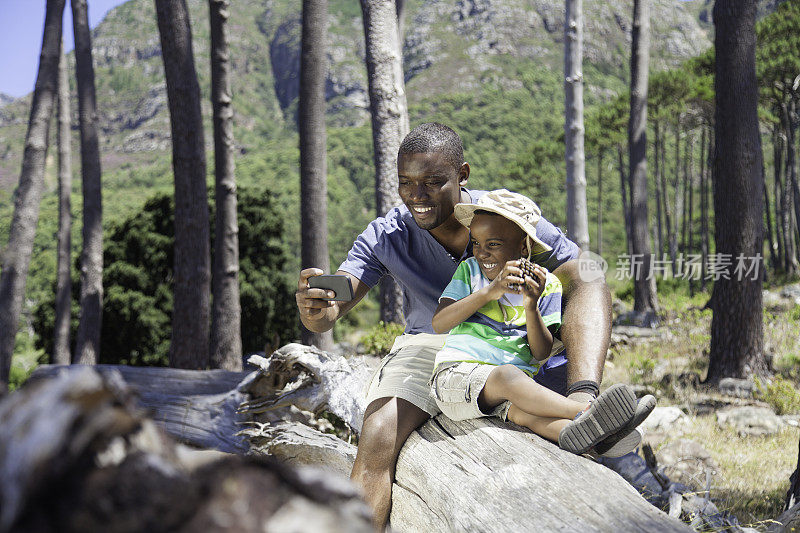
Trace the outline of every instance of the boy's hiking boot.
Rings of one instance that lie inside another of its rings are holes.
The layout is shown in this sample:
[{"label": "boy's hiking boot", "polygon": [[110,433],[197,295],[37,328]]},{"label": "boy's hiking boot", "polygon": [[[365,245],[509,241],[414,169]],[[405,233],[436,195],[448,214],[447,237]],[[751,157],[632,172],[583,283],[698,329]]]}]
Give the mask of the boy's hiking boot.
[{"label": "boy's hiking boot", "polygon": [[654,396],[650,395],[646,395],[639,399],[635,411],[634,416],[626,426],[617,432],[607,437],[596,445],[594,449],[596,453],[604,457],[615,458],[626,454],[632,451],[640,444],[642,437],[642,433],[637,428],[649,415],[654,409],[656,405],[656,400]]},{"label": "boy's hiking boot", "polygon": [[634,417],[637,405],[637,401],[635,395],[630,388],[623,384],[614,384],[602,393],[582,412],[559,433],[558,443],[561,448],[576,454],[582,454],[588,451],[607,436],[617,432],[627,425]]}]

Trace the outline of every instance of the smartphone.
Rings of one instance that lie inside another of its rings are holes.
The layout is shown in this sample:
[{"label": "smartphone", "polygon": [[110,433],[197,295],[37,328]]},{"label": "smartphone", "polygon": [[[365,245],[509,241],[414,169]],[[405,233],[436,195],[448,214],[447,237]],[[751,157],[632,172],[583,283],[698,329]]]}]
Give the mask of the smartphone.
[{"label": "smartphone", "polygon": [[344,275],[325,275],[313,276],[308,279],[309,288],[320,288],[333,291],[336,295],[332,298],[324,298],[325,300],[336,301],[349,301],[353,299],[353,292],[351,282],[348,276]]}]

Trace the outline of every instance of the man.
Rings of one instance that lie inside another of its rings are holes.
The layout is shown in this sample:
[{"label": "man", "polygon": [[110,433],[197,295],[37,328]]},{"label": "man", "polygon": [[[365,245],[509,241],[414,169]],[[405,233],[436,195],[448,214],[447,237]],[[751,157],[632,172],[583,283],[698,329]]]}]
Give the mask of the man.
[{"label": "man", "polygon": [[[471,255],[469,232],[453,215],[454,206],[460,202],[474,203],[485,192],[465,189],[471,169],[464,160],[461,139],[452,129],[437,123],[421,124],[409,133],[400,146],[398,157],[398,191],[403,204],[373,221],[358,238],[337,273],[349,276],[354,290],[354,299],[344,303],[323,300],[326,290],[308,288],[308,278],[323,273],[320,269],[311,268],[301,271],[296,297],[302,323],[310,330],[320,332],[328,330],[358,302],[385,275],[392,275],[403,287],[406,328],[382,362],[369,387],[365,416],[351,478],[362,487],[366,499],[373,509],[376,528],[386,525],[391,507],[391,491],[398,454],[409,434],[439,411],[428,387],[436,352],[442,347],[445,336],[434,333],[430,323],[440,295],[452,277],[459,262]],[[583,403],[597,395],[611,330],[610,294],[602,277],[591,282],[582,281],[578,275],[577,259],[580,249],[543,217],[537,225],[537,234],[552,250],[533,259],[556,275],[564,286],[562,340],[569,358],[551,357],[537,376],[537,382]]]}]

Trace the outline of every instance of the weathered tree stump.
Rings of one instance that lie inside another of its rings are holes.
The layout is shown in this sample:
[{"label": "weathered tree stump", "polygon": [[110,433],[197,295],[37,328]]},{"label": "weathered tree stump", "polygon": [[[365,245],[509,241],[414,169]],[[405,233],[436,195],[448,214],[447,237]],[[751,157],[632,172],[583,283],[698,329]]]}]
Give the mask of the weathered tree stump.
[{"label": "weathered tree stump", "polygon": [[[104,368],[103,376],[91,367],[74,366],[47,379],[42,378],[0,401],[0,532],[15,531],[193,532],[206,531],[270,532],[275,531],[371,531],[369,511],[349,481],[314,469],[295,469],[268,458],[247,457],[192,449],[176,443],[150,421],[136,405],[136,399],[119,374]],[[161,374],[166,369],[149,369]]]}]

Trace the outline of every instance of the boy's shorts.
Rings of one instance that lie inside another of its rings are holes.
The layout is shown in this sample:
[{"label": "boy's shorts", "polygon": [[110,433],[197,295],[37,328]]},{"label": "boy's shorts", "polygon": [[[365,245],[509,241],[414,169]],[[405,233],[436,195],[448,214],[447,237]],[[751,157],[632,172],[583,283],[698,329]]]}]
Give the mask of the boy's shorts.
[{"label": "boy's shorts", "polygon": [[431,394],[430,381],[436,354],[443,346],[447,334],[404,334],[396,338],[389,354],[384,357],[366,388],[366,401],[368,405],[375,400],[387,397],[397,397],[408,401],[433,416],[441,412]]},{"label": "boy's shorts", "polygon": [[479,407],[478,402],[479,395],[485,385],[490,373],[496,368],[496,365],[465,362],[461,362],[439,369],[431,380],[431,392],[441,412],[452,420],[457,421],[489,416],[497,416],[506,422],[510,403],[506,401],[495,407],[488,413],[483,412]]}]

